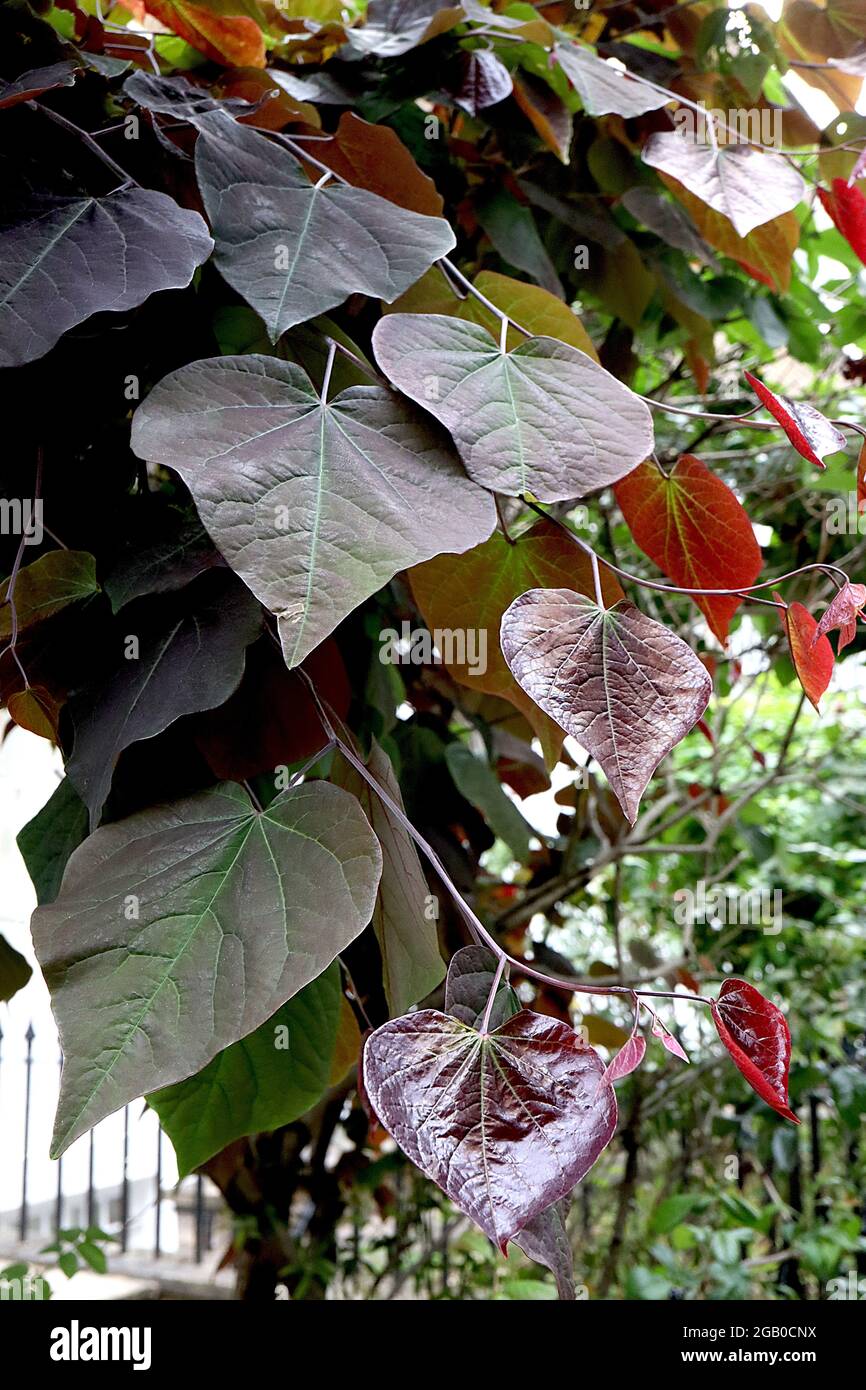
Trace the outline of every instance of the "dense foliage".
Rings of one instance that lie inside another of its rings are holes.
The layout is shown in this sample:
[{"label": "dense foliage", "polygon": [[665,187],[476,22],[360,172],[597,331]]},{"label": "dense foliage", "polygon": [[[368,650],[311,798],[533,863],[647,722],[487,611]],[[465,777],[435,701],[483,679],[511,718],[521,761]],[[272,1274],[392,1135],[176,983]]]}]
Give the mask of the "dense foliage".
[{"label": "dense foliage", "polygon": [[[859,1124],[866,1097],[857,831],[863,811],[858,708],[865,433],[866,118],[854,113],[866,70],[866,11],[853,0],[791,0],[775,23],[761,7],[704,3],[439,5],[436,0],[372,0],[365,14],[331,0],[129,0],[18,4],[1,12],[0,93],[5,188],[0,339],[4,406],[24,424],[24,445],[4,463],[0,693],[13,723],[59,745],[67,776],[19,841],[40,901],[31,928],[65,1050],[54,1155],[128,1101],[146,1095],[176,1147],[180,1171],[206,1170],[233,1209],[241,1287],[247,1298],[401,1295],[444,1297],[824,1297],[862,1261]],[[4,998],[27,976],[1,939]],[[821,130],[807,114],[809,87],[836,113]]]}]

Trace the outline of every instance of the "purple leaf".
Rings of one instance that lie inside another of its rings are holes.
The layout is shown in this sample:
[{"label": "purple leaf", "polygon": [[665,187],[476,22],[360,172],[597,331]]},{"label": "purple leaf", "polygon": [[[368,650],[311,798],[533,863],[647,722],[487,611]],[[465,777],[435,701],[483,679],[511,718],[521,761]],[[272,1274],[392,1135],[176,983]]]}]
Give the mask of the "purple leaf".
[{"label": "purple leaf", "polygon": [[745,238],[756,228],[794,208],[804,196],[805,184],[798,171],[782,156],[757,150],[747,143],[717,146],[677,132],[661,132],[652,135],[644,148],[642,156],[644,162],[675,179],[708,206],[729,219],[738,235]]},{"label": "purple leaf", "polygon": [[513,1238],[514,1242],[529,1258],[551,1270],[556,1281],[560,1301],[575,1301],[576,1294],[574,1282],[573,1253],[566,1226],[569,1199],[562,1199],[549,1207],[538,1215]]},{"label": "purple leaf", "polygon": [[587,1173],[611,1139],[617,1122],[614,1090],[597,1086],[604,1067],[598,1054],[566,1024],[523,1010],[486,1037],[439,1011],[425,1010],[387,1023],[370,1035],[363,1056],[364,1083],[374,1112],[405,1153],[504,1253],[506,1244],[554,1202],[567,1195]]},{"label": "purple leaf", "polygon": [[602,1082],[611,1084],[615,1081],[623,1078],[635,1070],[643,1061],[646,1051],[646,1040],[643,1035],[635,1033],[631,1035],[628,1040],[612,1060],[603,1075]]},{"label": "purple leaf", "polygon": [[599,762],[630,822],[635,823],[641,796],[658,764],[698,721],[709,701],[713,684],[704,666],[680,638],[624,600],[605,611],[585,596],[566,589],[532,589],[517,598],[502,616],[500,645],[507,664],[521,688]]},{"label": "purple leaf", "polygon": [[461,59],[461,78],[459,88],[453,91],[455,103],[474,117],[480,111],[494,105],[510,95],[513,85],[511,75],[503,63],[491,50],[464,52]]}]

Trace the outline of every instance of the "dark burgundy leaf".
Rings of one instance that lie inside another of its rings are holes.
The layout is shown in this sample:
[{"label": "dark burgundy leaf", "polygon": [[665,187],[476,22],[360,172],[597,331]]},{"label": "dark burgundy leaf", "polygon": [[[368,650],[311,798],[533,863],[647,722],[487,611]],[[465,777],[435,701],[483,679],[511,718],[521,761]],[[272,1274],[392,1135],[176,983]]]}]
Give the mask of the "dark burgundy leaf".
[{"label": "dark burgundy leaf", "polygon": [[773,392],[751,373],[747,371],[745,375],[756,394],[767,409],[781,425],[785,433],[798,453],[821,469],[825,468],[824,457],[845,448],[845,436],[816,409],[804,402],[793,402]]},{"label": "dark burgundy leaf", "polygon": [[837,647],[837,655],[855,638],[857,621],[866,603],[866,585],[845,583],[832,600],[819,621],[811,638],[812,647],[816,646],[820,638],[837,628],[840,634]]},{"label": "dark burgundy leaf", "polygon": [[364,1079],[369,1099],[382,1124],[406,1153],[501,1249],[547,1207],[568,1194],[587,1173],[611,1139],[617,1121],[613,1088],[597,1086],[604,1067],[597,1053],[564,1023],[523,1010],[486,1037],[439,1011],[425,1010],[384,1024],[369,1037],[364,1052]]},{"label": "dark burgundy leaf", "polygon": [[516,680],[531,698],[598,760],[629,820],[634,824],[642,795],[657,765],[700,719],[709,700],[713,684],[704,666],[680,638],[624,600],[605,610],[586,597],[567,589],[532,589],[515,600],[501,618],[501,650]]},{"label": "dark burgundy leaf", "polygon": [[712,1003],[712,1014],[720,1037],[740,1071],[759,1096],[783,1117],[799,1123],[788,1102],[788,1073],[791,1049],[790,1033],[784,1015],[754,987],[744,980],[732,979],[723,983],[717,1000]]},{"label": "dark burgundy leaf", "polygon": [[502,62],[492,51],[480,50],[462,55],[460,86],[453,92],[456,104],[473,116],[507,97],[512,91],[512,78],[508,70]]},{"label": "dark burgundy leaf", "polygon": [[575,1301],[576,1295],[574,1280],[573,1253],[566,1226],[566,1220],[569,1204],[569,1199],[562,1199],[549,1207],[537,1216],[513,1238],[514,1242],[529,1258],[551,1270],[555,1277],[560,1301]]},{"label": "dark burgundy leaf", "polygon": [[[445,987],[445,1012],[470,1027],[480,1027],[495,976],[497,963],[493,953],[483,946],[471,945],[457,951],[450,962]],[[500,978],[488,1026],[495,1028],[519,1011],[521,1006],[516,994],[505,978]]]}]

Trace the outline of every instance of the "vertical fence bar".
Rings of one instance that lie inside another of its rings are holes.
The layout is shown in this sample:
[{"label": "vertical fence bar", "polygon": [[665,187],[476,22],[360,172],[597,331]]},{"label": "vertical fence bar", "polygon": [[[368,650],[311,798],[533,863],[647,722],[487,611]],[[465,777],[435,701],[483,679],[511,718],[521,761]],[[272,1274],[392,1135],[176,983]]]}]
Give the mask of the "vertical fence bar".
[{"label": "vertical fence bar", "polygon": [[87,1223],[89,1227],[96,1225],[95,1214],[94,1169],[94,1148],[95,1130],[91,1129],[89,1137],[88,1178],[87,1213]]},{"label": "vertical fence bar", "polygon": [[121,1209],[121,1251],[126,1254],[128,1246],[129,1192],[128,1167],[129,1145],[129,1105],[124,1107],[123,1165],[122,1176]]},{"label": "vertical fence bar", "polygon": [[31,1020],[25,1035],[27,1047],[25,1066],[24,1146],[22,1172],[22,1192],[19,1225],[19,1237],[22,1242],[26,1240],[28,1219],[27,1192],[29,1134],[31,1094],[32,1050],[35,1034]]},{"label": "vertical fence bar", "polygon": [[[55,1205],[55,1235],[58,1236],[62,1226],[63,1207],[62,1190],[62,1156],[57,1161],[57,1183]],[[62,1050],[58,1059],[58,1068],[62,1071],[63,1059]]]},{"label": "vertical fence bar", "polygon": [[200,1265],[203,1255],[203,1222],[204,1218],[203,1199],[203,1176],[199,1173],[196,1178],[195,1211],[195,1263]]},{"label": "vertical fence bar", "polygon": [[155,1248],[154,1252],[155,1258],[160,1258],[161,1228],[161,1205],[162,1197],[161,1188],[162,1166],[162,1147],[161,1143],[162,1131],[158,1125],[157,1134],[157,1156],[156,1189],[155,1234]]}]

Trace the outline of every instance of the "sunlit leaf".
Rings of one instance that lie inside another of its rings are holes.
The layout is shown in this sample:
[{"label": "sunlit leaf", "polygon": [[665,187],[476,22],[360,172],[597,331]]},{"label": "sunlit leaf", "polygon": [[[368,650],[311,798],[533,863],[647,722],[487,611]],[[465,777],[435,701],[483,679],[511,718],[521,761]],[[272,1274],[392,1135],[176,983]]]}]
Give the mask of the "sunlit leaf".
[{"label": "sunlit leaf", "polygon": [[845,448],[846,443],[845,436],[816,409],[806,402],[793,402],[772,391],[750,372],[746,371],[745,376],[755,393],[766,408],[780,424],[791,443],[800,455],[821,469],[825,469],[824,457]]},{"label": "sunlit leaf", "polygon": [[730,220],[737,234],[744,238],[757,228],[796,207],[805,194],[805,185],[797,169],[780,155],[760,151],[750,144],[719,145],[705,144],[676,132],[661,132],[652,135],[641,153],[644,162],[674,178],[702,201]]},{"label": "sunlit leaf", "polygon": [[721,1039],[743,1076],[762,1099],[782,1116],[795,1122],[799,1122],[788,1101],[788,1073],[791,1050],[790,1033],[784,1015],[754,987],[743,980],[727,979],[722,985],[718,998],[712,1005],[713,1018]]},{"label": "sunlit leaf", "polygon": [[856,637],[857,621],[866,605],[866,585],[846,582],[838,591],[826,609],[812,635],[810,645],[814,649],[828,632],[838,629],[839,633],[837,648],[837,655]]},{"label": "sunlit leaf", "polygon": [[[818,623],[803,605],[795,601],[786,607],[782,606],[782,619],[786,630],[791,658],[798,678],[808,698],[816,709],[831,680],[834,664],[834,653],[828,638],[821,634],[813,645],[818,629]],[[773,594],[778,603],[783,605],[779,595]]]}]

